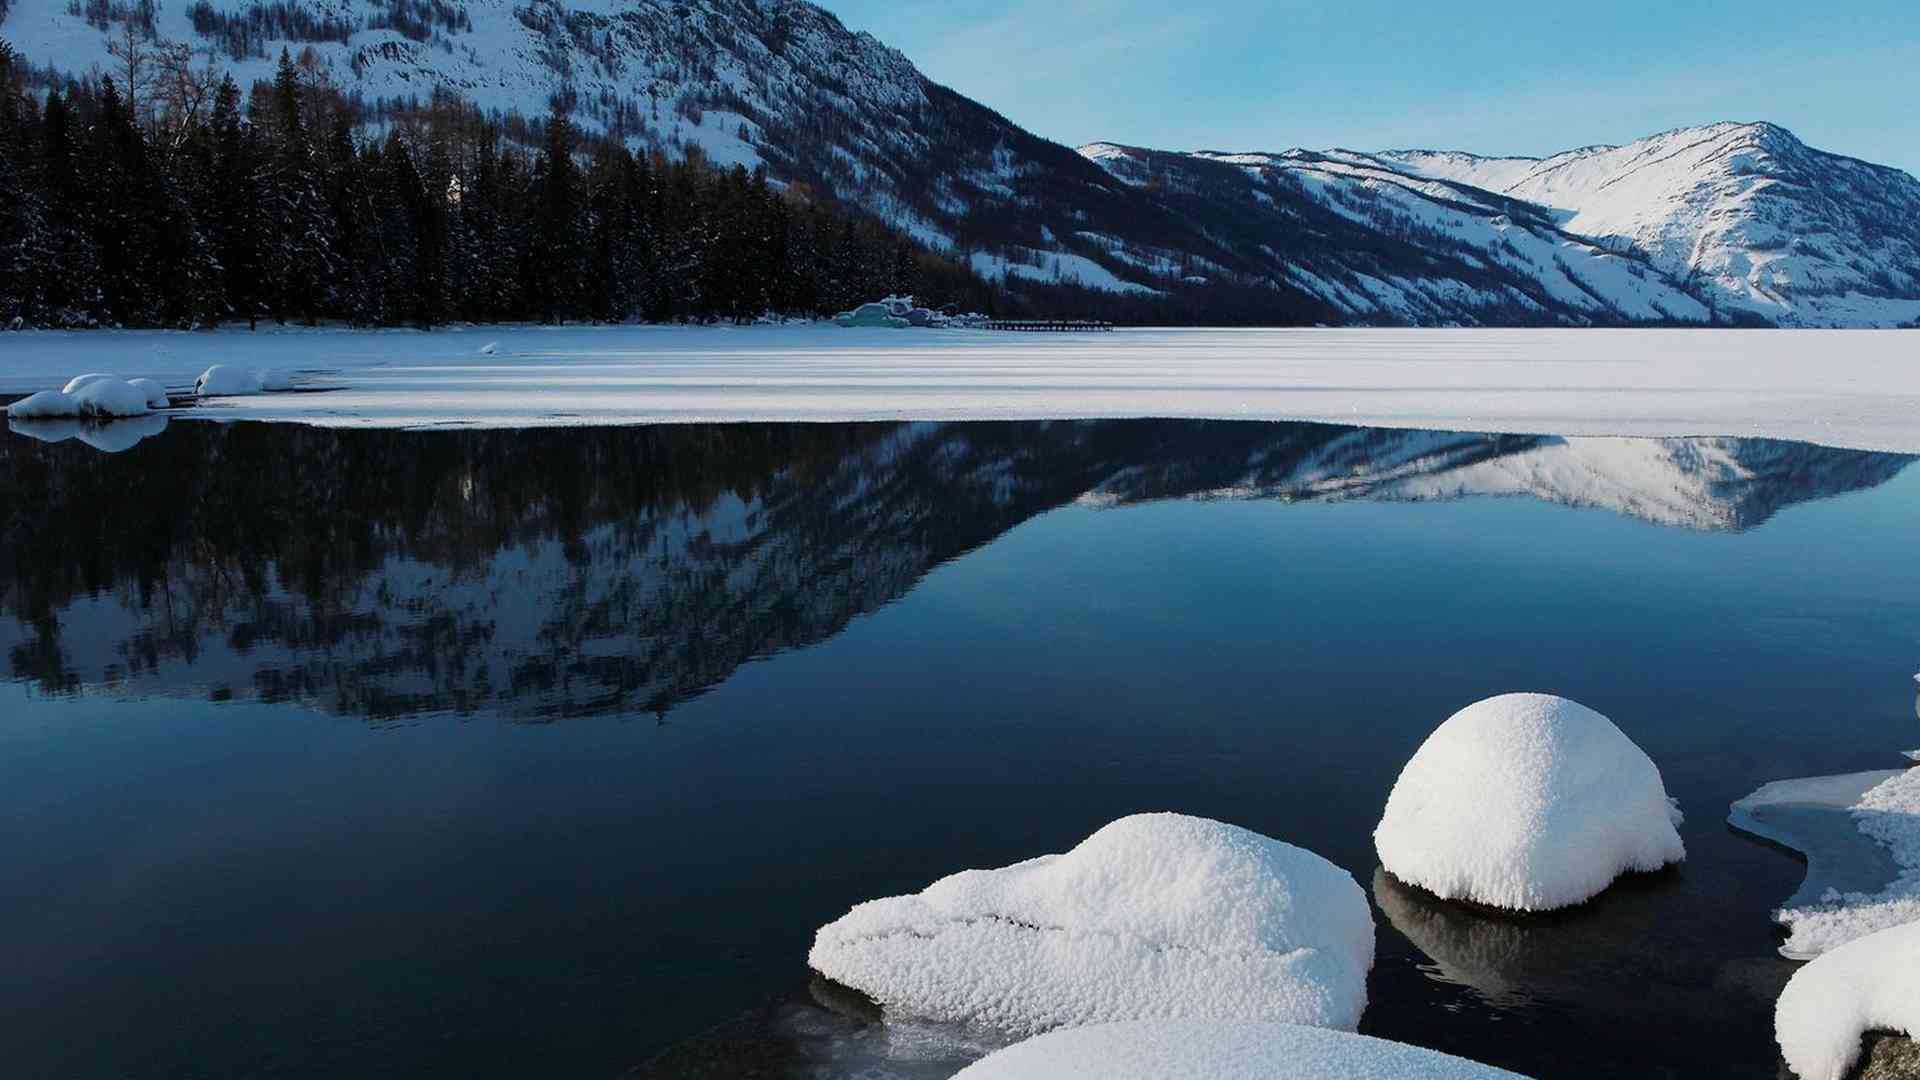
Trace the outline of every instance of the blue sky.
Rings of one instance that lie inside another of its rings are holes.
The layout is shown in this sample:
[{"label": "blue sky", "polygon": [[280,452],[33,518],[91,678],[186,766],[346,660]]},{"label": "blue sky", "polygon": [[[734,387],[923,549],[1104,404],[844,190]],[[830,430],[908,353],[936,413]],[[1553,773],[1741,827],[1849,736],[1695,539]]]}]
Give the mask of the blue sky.
[{"label": "blue sky", "polygon": [[1427,3],[1410,0],[1195,0],[822,0],[846,23],[904,51],[929,76],[993,107],[1037,133],[1070,145],[1101,139],[1172,149],[1270,150],[1291,147],[1458,148],[1487,153],[1541,154],[1587,144],[1620,142],[1669,128],[1718,120],[1773,120],[1812,145],[1920,172],[1920,0],[1838,0],[1831,4],[1753,0],[1593,0],[1580,4],[1509,0]]}]

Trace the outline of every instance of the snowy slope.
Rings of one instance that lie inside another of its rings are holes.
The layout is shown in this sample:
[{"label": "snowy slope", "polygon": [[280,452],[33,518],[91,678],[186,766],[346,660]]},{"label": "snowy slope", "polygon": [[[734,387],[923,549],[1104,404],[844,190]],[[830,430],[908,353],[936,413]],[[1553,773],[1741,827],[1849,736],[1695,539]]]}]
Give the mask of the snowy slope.
[{"label": "snowy slope", "polygon": [[1768,123],[1724,123],[1666,132],[1622,146],[1582,148],[1543,159],[1485,158],[1458,152],[1400,151],[1373,156],[1352,155],[1358,164],[1377,163],[1419,176],[1473,185],[1553,209],[1565,229],[1606,247],[1639,252],[1674,280],[1694,282],[1720,309],[1790,326],[1907,325],[1920,318],[1920,182],[1904,172],[1809,148],[1783,128]]},{"label": "snowy slope", "polygon": [[1275,255],[1291,278],[1323,294],[1350,316],[1434,322],[1450,304],[1491,304],[1494,296],[1459,273],[1433,272],[1410,280],[1363,274],[1334,260],[1302,258],[1295,244],[1298,193],[1381,234],[1423,241],[1441,257],[1465,247],[1469,262],[1511,268],[1535,279],[1548,298],[1531,292],[1530,300],[1623,319],[1824,327],[1911,325],[1920,320],[1920,182],[1904,172],[1808,148],[1778,125],[1729,123],[1667,132],[1622,147],[1589,147],[1542,159],[1481,157],[1458,151],[1215,153],[1176,154],[1098,143],[1080,148],[1083,155],[1132,185],[1194,187],[1195,162],[1225,163],[1245,170],[1249,189],[1206,191],[1212,201],[1253,199],[1271,210]]},{"label": "snowy slope", "polygon": [[1724,321],[1806,326],[1903,325],[1920,320],[1920,184],[1904,173],[1812,150],[1772,125],[1716,125],[1537,161],[1421,151],[1388,153],[1170,154],[1099,142],[1074,153],[925,78],[905,56],[802,0],[198,0],[159,4],[16,0],[0,6],[0,32],[30,63],[77,75],[114,71],[107,38],[148,9],[154,36],[206,49],[244,82],[268,76],[282,48],[303,53],[333,82],[374,105],[403,104],[451,91],[489,110],[540,118],[556,97],[572,101],[580,124],[677,156],[695,150],[722,164],[766,165],[774,176],[854,201],[1017,291],[1056,287],[1098,290],[1178,321],[1400,325],[1608,325]]},{"label": "snowy slope", "polygon": [[[1265,257],[1273,274],[1322,297],[1350,319],[1421,325],[1451,322],[1500,324],[1526,318],[1571,324],[1641,322],[1704,324],[1710,310],[1689,288],[1655,271],[1636,253],[1612,250],[1563,231],[1547,211],[1454,180],[1416,176],[1354,156],[1293,151],[1283,154],[1171,154],[1097,143],[1080,152],[1126,183],[1183,192],[1215,204],[1238,204],[1268,234]],[[1322,232],[1327,218],[1357,229],[1372,241],[1305,245],[1299,234]],[[1390,244],[1413,251],[1416,260],[1385,249]],[[1224,182],[1220,171],[1208,166],[1224,166],[1238,183]]]}]

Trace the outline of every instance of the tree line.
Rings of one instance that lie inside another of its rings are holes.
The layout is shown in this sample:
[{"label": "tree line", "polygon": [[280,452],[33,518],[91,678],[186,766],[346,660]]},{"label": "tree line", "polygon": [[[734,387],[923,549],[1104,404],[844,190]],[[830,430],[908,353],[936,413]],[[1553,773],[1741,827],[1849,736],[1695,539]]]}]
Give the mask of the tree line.
[{"label": "tree line", "polygon": [[681,160],[641,152],[575,128],[561,97],[543,123],[488,116],[450,95],[382,112],[370,126],[367,106],[338,92],[310,53],[297,60],[283,49],[275,78],[246,89],[184,48],[145,40],[130,25],[114,43],[115,72],[94,79],[48,79],[44,94],[28,91],[29,64],[0,41],[0,327],[194,327],[230,321],[428,327],[453,321],[735,321],[831,313],[892,292],[989,311],[1010,305],[997,288],[874,219],[797,185],[777,185],[761,170],[716,167],[693,151]]}]

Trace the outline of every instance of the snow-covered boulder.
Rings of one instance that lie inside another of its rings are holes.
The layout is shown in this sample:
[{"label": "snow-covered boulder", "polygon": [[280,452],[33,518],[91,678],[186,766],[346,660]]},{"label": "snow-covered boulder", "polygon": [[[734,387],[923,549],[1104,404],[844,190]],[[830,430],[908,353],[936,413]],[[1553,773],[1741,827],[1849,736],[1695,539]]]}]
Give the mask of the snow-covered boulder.
[{"label": "snow-covered boulder", "polygon": [[62,392],[71,395],[88,386],[101,382],[118,381],[118,377],[110,374],[96,373],[89,373],[73,377],[63,388]]},{"label": "snow-covered boulder", "polygon": [[201,397],[232,396],[244,396],[270,392],[288,391],[294,387],[292,373],[286,370],[267,368],[248,369],[229,365],[214,365],[203,372],[195,382],[195,394]]},{"label": "snow-covered boulder", "polygon": [[1653,762],[1605,716],[1573,701],[1543,694],[1509,694],[1481,701],[1454,714],[1430,736],[1400,773],[1374,837],[1383,866],[1396,877],[1445,899],[1469,901],[1509,910],[1544,911],[1579,904],[1602,891],[1625,871],[1653,871],[1683,859],[1686,853],[1675,827],[1681,819]]},{"label": "snow-covered boulder", "polygon": [[1056,1031],[1021,1042],[991,1055],[962,1070],[954,1080],[1326,1080],[1517,1080],[1518,1074],[1422,1048],[1363,1035],[1281,1023],[1238,1021],[1151,1020],[1114,1023]]},{"label": "snow-covered boulder", "polygon": [[123,380],[108,379],[90,383],[69,395],[76,403],[81,417],[116,418],[141,416],[150,413],[147,393]]},{"label": "snow-covered boulder", "polygon": [[128,384],[142,391],[147,397],[147,401],[150,408],[168,408],[171,403],[169,395],[164,386],[155,380],[146,378],[136,378],[127,380]]},{"label": "snow-covered boulder", "polygon": [[1801,1080],[1842,1080],[1859,1057],[1863,1034],[1881,1029],[1920,1037],[1920,926],[1919,922],[1890,928],[1850,942],[1810,962],[1793,976],[1776,1004],[1776,1036],[1787,1063]]},{"label": "snow-covered boulder", "polygon": [[892,1016],[977,1025],[1019,1035],[1061,1027],[1142,1018],[1249,1019],[1354,1029],[1366,1005],[1365,980],[1374,956],[1374,928],[1366,896],[1348,873],[1310,852],[1229,824],[1164,812],[1125,817],[1102,828],[1066,854],[1043,856],[1001,869],[965,871],[937,881],[919,894],[868,901],[818,931],[808,962],[824,975],[868,994]]},{"label": "snow-covered boulder", "polygon": [[251,370],[225,365],[213,365],[195,380],[195,394],[200,397],[221,396],[240,396],[256,394],[263,391],[262,383],[257,373]]},{"label": "snow-covered boulder", "polygon": [[78,415],[77,405],[66,391],[41,391],[8,405],[7,416],[16,419],[41,419],[74,417]]},{"label": "snow-covered boulder", "polygon": [[68,383],[78,389],[38,392],[9,406],[6,414],[13,419],[38,419],[79,417],[105,419],[140,416],[150,413],[146,392],[112,376],[82,376]]}]

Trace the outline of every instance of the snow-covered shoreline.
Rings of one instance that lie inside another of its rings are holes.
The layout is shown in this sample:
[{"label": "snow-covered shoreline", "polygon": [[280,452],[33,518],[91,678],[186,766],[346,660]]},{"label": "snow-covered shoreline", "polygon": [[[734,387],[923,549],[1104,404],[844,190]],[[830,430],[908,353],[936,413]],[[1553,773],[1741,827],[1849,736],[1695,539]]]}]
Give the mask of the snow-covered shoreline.
[{"label": "snow-covered shoreline", "polygon": [[1864,450],[1920,453],[1920,335],[1889,331],[1755,330],[1133,330],[1099,335],[841,329],[825,324],[757,327],[469,327],[430,332],[284,328],[260,332],[75,331],[0,334],[0,396],[58,388],[77,372],[106,371],[184,388],[212,363],[293,370],[298,388],[329,391],[239,399],[199,407],[211,417],[391,428],[448,426],[511,427],[679,422],[1184,418],[1306,420],[1388,427],[1569,435],[1770,437]]}]

